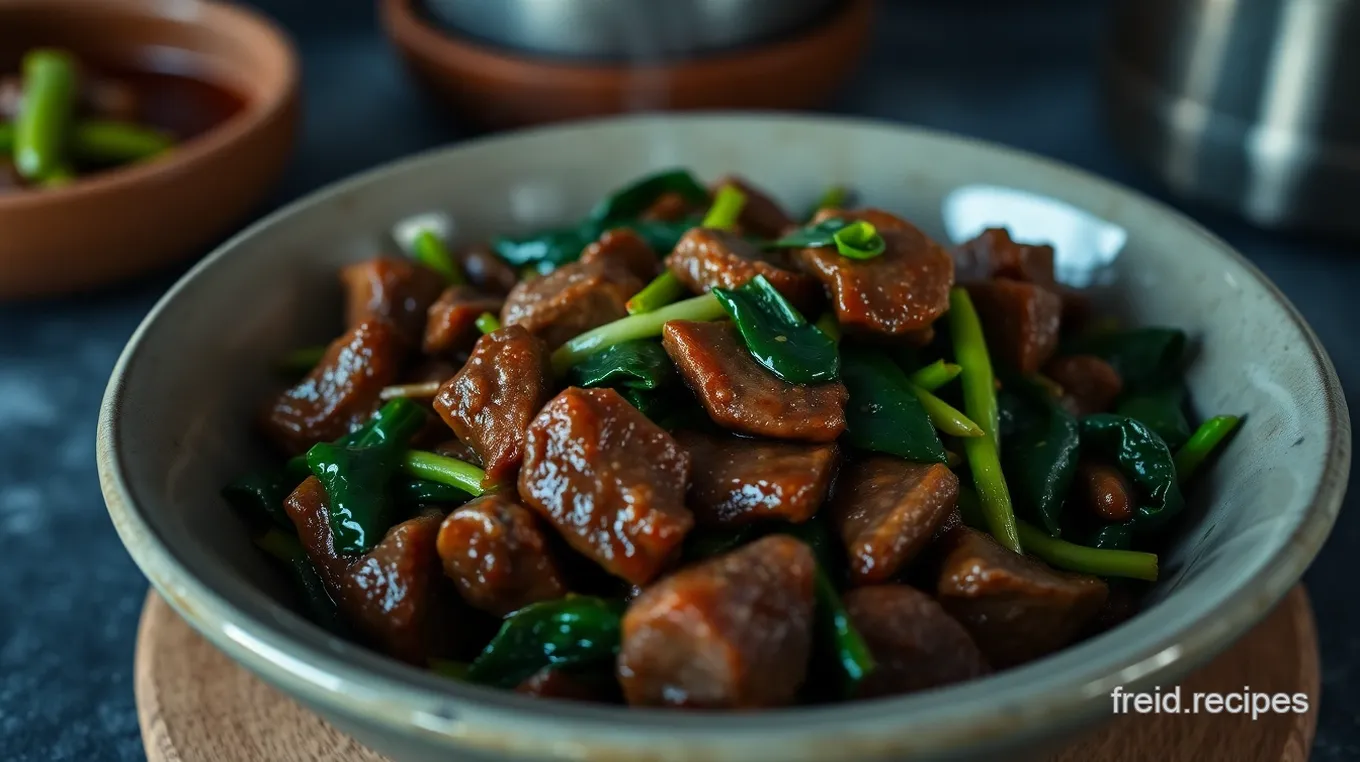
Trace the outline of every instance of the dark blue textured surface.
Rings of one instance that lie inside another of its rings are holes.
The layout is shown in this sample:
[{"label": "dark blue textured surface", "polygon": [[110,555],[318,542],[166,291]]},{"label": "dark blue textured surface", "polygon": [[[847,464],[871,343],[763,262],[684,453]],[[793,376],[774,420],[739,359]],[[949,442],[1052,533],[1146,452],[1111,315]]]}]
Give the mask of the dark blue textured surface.
[{"label": "dark blue textured surface", "polygon": [[[0,306],[0,569],[7,584],[0,586],[0,760],[142,760],[130,680],[136,620],[146,584],[117,541],[99,495],[92,451],[96,410],[109,372],[124,342],[150,306],[183,267],[111,293],[38,305]],[[833,107],[836,111],[912,122],[1001,142],[1061,159],[1142,189],[1151,188],[1111,151],[1097,120],[1093,64],[1099,32],[1099,4],[1081,0],[1021,3],[937,0],[893,3],[886,8],[864,70]],[[268,206],[273,206],[356,171],[462,135],[419,97],[377,32],[370,4],[358,1],[262,0],[258,3],[287,25],[301,46],[304,61],[307,122],[292,169]],[[1263,268],[1299,306],[1329,349],[1353,402],[1360,373],[1360,348],[1353,339],[1360,265],[1355,246],[1309,242],[1253,230],[1225,216],[1189,209]],[[1360,552],[1360,515],[1348,510],[1307,578],[1321,629],[1325,686],[1314,761],[1360,760],[1360,679],[1360,610],[1354,605],[1352,553]]]}]

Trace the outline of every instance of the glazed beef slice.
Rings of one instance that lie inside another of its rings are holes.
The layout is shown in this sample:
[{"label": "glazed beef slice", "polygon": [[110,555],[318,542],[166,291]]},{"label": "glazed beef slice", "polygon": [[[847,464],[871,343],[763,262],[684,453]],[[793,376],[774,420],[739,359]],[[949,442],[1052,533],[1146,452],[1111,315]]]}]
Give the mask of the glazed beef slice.
[{"label": "glazed beef slice", "polygon": [[437,547],[446,575],[452,580],[463,599],[474,607],[498,616],[504,616],[530,603],[563,597],[567,591],[557,564],[548,547],[548,539],[535,514],[504,494],[493,493],[476,499],[450,513],[440,526]]},{"label": "glazed beef slice", "polygon": [[263,427],[268,435],[289,453],[301,453],[317,442],[335,440],[365,422],[379,405],[381,390],[396,381],[406,352],[404,341],[393,324],[382,318],[360,323],[332,343],[318,365],[299,383],[284,392],[268,406],[264,413]]},{"label": "glazed beef slice", "polygon": [[954,253],[959,279],[964,281],[983,280],[999,277],[1029,282],[1044,286],[1052,286],[1055,282],[1055,252],[1052,246],[1022,244],[1013,240],[1005,228],[991,228],[984,231],[975,238],[956,247]]},{"label": "glazed beef slice", "polygon": [[961,527],[943,541],[947,547],[938,582],[937,596],[944,609],[960,621],[995,668],[1014,666],[1057,651],[1072,642],[1101,610],[1109,593],[1106,583],[1095,577],[1057,571],[1036,560],[1008,550],[983,533]]},{"label": "glazed beef slice", "polygon": [[442,355],[471,346],[479,334],[476,325],[477,318],[484,313],[499,314],[503,304],[500,298],[486,295],[468,286],[455,285],[445,289],[428,309],[422,346],[423,352],[429,355]]},{"label": "glazed beef slice", "polygon": [[973,679],[987,674],[990,670],[985,658],[964,627],[952,617],[929,595],[906,585],[880,585],[851,590],[844,595],[843,602],[852,623],[865,640],[875,661],[876,669],[866,678],[859,691],[859,697],[872,697],[915,692]]},{"label": "glazed beef slice", "polygon": [[[626,301],[645,286],[646,278],[638,271],[641,258],[613,250],[613,243],[609,247],[597,248],[595,254],[588,250],[581,260],[563,266],[548,275],[519,283],[507,297],[501,313],[501,321],[504,326],[520,325],[541,338],[553,349],[583,332],[626,316]],[[618,231],[611,231],[602,238],[602,243]]]},{"label": "glazed beef slice", "polygon": [[856,462],[841,475],[830,509],[831,515],[846,548],[853,582],[858,585],[870,585],[885,582],[894,576],[930,542],[938,527],[947,521],[958,503],[959,479],[946,465],[917,463],[886,456],[874,456]]},{"label": "glazed beef slice", "polygon": [[863,260],[846,258],[831,246],[801,249],[796,255],[804,270],[820,280],[830,295],[838,322],[849,330],[875,335],[906,336],[922,332],[947,310],[949,289],[954,285],[954,263],[948,252],[910,223],[880,210],[847,211],[823,210],[814,218],[818,221],[831,218],[869,221],[883,237],[886,248],[881,255]]},{"label": "glazed beef slice", "polygon": [[351,565],[342,581],[337,603],[350,621],[367,640],[394,658],[424,667],[430,657],[449,654],[452,644],[452,606],[456,599],[443,577],[435,545],[442,515],[432,511],[394,526],[374,549]]},{"label": "glazed beef slice", "polygon": [[1063,388],[1062,404],[1070,412],[1079,417],[1109,411],[1122,390],[1122,380],[1118,372],[1106,361],[1093,355],[1073,355],[1053,358],[1044,368],[1044,373]]},{"label": "glazed beef slice", "polygon": [[658,275],[662,268],[661,260],[648,244],[635,232],[626,228],[608,230],[583,251],[580,261],[588,265],[617,268],[630,274],[643,282],[648,282]]},{"label": "glazed beef slice", "polygon": [[285,510],[292,521],[303,549],[333,599],[338,599],[345,573],[355,557],[340,554],[335,550],[334,537],[329,521],[329,502],[323,486],[315,476],[309,476],[289,495],[284,505]]},{"label": "glazed beef slice", "polygon": [[710,185],[714,193],[726,185],[732,185],[743,193],[745,201],[738,219],[738,225],[742,233],[753,235],[763,238],[777,238],[796,224],[781,206],[768,194],[742,177],[735,175],[725,175]]},{"label": "glazed beef slice", "polygon": [[444,288],[443,278],[437,273],[407,258],[383,256],[349,265],[341,269],[340,278],[345,288],[347,323],[351,329],[362,323],[377,319],[387,319],[397,328],[402,337],[412,344],[418,343],[424,328],[427,310]]},{"label": "glazed beef slice", "polygon": [[630,606],[623,619],[623,639],[616,672],[628,703],[645,706],[679,706],[708,709],[749,709],[790,705],[805,676],[812,637],[815,561],[809,547],[787,536],[772,536],[679,571],[646,589]]},{"label": "glazed beef slice", "polygon": [[774,288],[797,306],[804,309],[816,303],[821,292],[820,284],[808,275],[794,271],[787,259],[786,249],[764,253],[736,233],[697,227],[688,231],[680,240],[665,262],[670,271],[693,292],[706,292],[715,287],[730,289],[739,288],[757,275],[764,275]]},{"label": "glazed beef slice", "polygon": [[455,597],[442,578],[435,544],[441,515],[434,511],[394,526],[368,554],[355,556],[337,554],[330,525],[328,500],[320,481],[311,476],[302,482],[287,499],[284,507],[296,527],[301,544],[342,616],[370,645],[395,658],[424,667],[428,657],[447,654],[456,642],[451,624]]},{"label": "glazed beef slice", "polygon": [[1055,293],[1043,287],[1025,282],[1000,278],[992,280],[968,284],[967,289],[978,313],[989,348],[1000,361],[1025,374],[1037,372],[1052,356],[1057,347],[1063,300]]},{"label": "glazed beef slice", "polygon": [[710,526],[735,526],[764,520],[781,519],[799,524],[811,517],[826,498],[838,461],[838,448],[834,443],[812,444],[749,439],[691,431],[682,431],[675,434],[677,441],[690,454],[692,464],[688,503],[698,524]]},{"label": "glazed beef slice", "polygon": [[524,502],[550,522],[575,550],[591,559],[608,572],[636,585],[651,581],[675,555],[694,521],[683,500],[690,470],[689,456],[669,434],[646,418],[614,390],[569,388],[550,401],[528,427],[523,466],[519,479],[519,490]]},{"label": "glazed beef slice", "polygon": [[503,483],[511,480],[522,459],[526,426],[550,395],[549,353],[543,343],[520,326],[508,326],[481,337],[464,367],[441,387],[434,400],[434,408],[459,438],[472,447],[484,465],[489,483]]},{"label": "glazed beef slice", "polygon": [[809,385],[790,384],[776,377],[753,359],[731,322],[697,322],[676,320],[666,323],[663,332],[663,346],[713,421],[727,429],[748,435],[816,442],[833,442],[845,429],[844,407],[849,397],[844,385],[838,382]]},{"label": "glazed beef slice", "polygon": [[463,248],[456,254],[463,273],[471,285],[480,291],[498,296],[505,296],[520,280],[514,270],[487,245],[483,243]]}]

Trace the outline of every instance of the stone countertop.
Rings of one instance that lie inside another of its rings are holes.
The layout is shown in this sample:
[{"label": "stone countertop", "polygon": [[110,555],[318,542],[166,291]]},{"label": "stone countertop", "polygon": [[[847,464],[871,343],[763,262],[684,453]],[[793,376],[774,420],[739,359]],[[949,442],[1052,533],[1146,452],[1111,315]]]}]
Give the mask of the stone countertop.
[{"label": "stone countertop", "polygon": [[[100,498],[93,454],[96,413],[109,373],[124,343],[159,295],[184,271],[182,266],[108,293],[36,304],[0,306],[0,567],[11,582],[0,591],[0,755],[15,760],[143,760],[133,699],[132,656],[138,614],[147,585],[118,542]],[[864,68],[830,110],[907,122],[991,140],[1059,159],[1166,198],[1113,152],[1098,122],[1094,63],[1100,28],[1100,4],[1077,0],[1045,0],[1024,5],[976,0],[894,1],[884,6]],[[424,101],[381,38],[369,2],[328,3],[323,15],[310,0],[258,0],[256,4],[286,24],[302,49],[307,119],[296,156],[284,181],[260,213],[355,171],[470,134]],[[1255,230],[1225,215],[1191,207],[1187,211],[1246,254],[1290,296],[1327,346],[1351,400],[1360,400],[1360,344],[1353,339],[1360,303],[1351,291],[1360,284],[1360,251],[1352,244],[1299,239]],[[1327,546],[1306,576],[1321,632],[1323,693],[1314,762],[1360,760],[1360,609],[1343,583],[1353,575],[1352,554],[1360,553],[1360,518],[1351,495]]]}]

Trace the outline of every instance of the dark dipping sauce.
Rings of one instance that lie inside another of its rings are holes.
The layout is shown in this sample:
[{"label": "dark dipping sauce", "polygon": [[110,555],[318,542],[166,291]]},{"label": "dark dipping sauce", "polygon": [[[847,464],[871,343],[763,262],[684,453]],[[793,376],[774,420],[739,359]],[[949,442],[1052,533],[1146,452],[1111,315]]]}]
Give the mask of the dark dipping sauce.
[{"label": "dark dipping sauce", "polygon": [[100,78],[120,81],[128,85],[139,98],[138,123],[168,132],[181,142],[200,136],[244,110],[246,102],[242,96],[219,83],[192,74],[142,69],[91,68],[91,74]]},{"label": "dark dipping sauce", "polygon": [[[174,139],[176,147],[208,132],[236,116],[246,108],[246,98],[214,76],[183,50],[158,49],[133,57],[132,62],[117,63],[84,56],[79,50],[72,51],[79,61],[82,85],[82,97],[76,121],[95,119],[127,122],[164,132]],[[0,121],[10,121],[15,116],[7,110],[6,91],[21,82],[22,54],[7,48],[0,55]],[[114,170],[123,166],[76,161],[74,167],[78,177]],[[6,170],[10,169],[8,156],[0,156],[0,191],[20,189],[6,186]],[[115,110],[107,111],[94,106],[115,105]]]}]

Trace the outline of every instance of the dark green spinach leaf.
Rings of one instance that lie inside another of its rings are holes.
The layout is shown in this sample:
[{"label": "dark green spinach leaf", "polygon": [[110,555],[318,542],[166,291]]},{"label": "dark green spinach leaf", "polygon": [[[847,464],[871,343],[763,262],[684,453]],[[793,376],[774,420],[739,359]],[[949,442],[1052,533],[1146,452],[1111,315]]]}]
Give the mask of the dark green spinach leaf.
[{"label": "dark green spinach leaf", "polygon": [[763,275],[758,275],[737,289],[712,288],[712,292],[732,319],[752,356],[760,364],[785,381],[797,384],[813,384],[835,381],[840,373],[840,360],[836,342],[809,322],[775,289]]},{"label": "dark green spinach leaf", "polygon": [[541,669],[550,666],[581,666],[591,664],[612,664],[620,648],[622,615],[626,607],[622,601],[586,596],[570,596],[561,599],[530,604],[507,617],[497,634],[470,666],[466,677],[474,682],[510,689]]},{"label": "dark green spinach leaf", "polygon": [[1027,518],[1037,522],[1052,536],[1060,537],[1063,505],[1075,475],[1080,447],[1080,427],[1076,419],[1058,404],[1046,390],[1027,379],[1016,377],[1007,379],[1003,391],[998,394],[1002,421],[1010,421],[1009,430],[1003,438],[1002,463],[1014,502]]},{"label": "dark green spinach leaf", "polygon": [[1122,396],[1114,411],[1119,415],[1139,420],[1160,436],[1173,451],[1182,446],[1190,437],[1191,431],[1184,412],[1185,389],[1182,383],[1177,382]]},{"label": "dark green spinach leaf", "polygon": [[1139,504],[1136,514],[1131,520],[1133,529],[1142,532],[1155,530],[1180,513],[1185,504],[1178,482],[1173,457],[1165,442],[1143,423],[1135,419],[1112,414],[1096,414],[1084,418],[1080,424],[1083,453],[1103,455],[1114,459],[1122,473],[1132,482],[1139,497]]},{"label": "dark green spinach leaf", "polygon": [[917,462],[947,462],[944,448],[925,408],[910,387],[906,375],[897,364],[880,351],[859,347],[843,348],[843,365],[841,377],[849,392],[846,414],[847,425],[846,440],[854,447],[893,455]]}]

